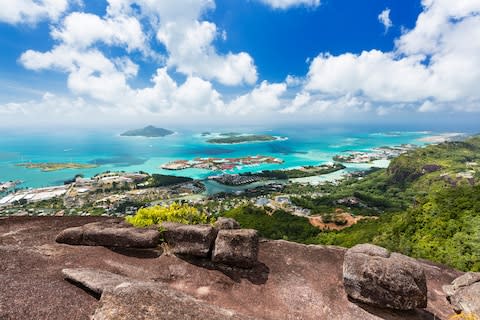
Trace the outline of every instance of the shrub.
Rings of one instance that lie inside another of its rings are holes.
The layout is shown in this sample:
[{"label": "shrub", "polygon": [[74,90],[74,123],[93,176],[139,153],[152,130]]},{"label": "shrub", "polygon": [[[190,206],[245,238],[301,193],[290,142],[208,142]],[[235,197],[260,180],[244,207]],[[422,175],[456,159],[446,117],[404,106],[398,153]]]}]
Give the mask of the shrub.
[{"label": "shrub", "polygon": [[135,215],[126,217],[126,221],[137,227],[144,227],[165,222],[173,222],[187,224],[197,224],[208,223],[210,219],[206,214],[200,212],[195,208],[185,204],[182,205],[175,203],[167,207],[161,206],[157,206],[139,209]]}]

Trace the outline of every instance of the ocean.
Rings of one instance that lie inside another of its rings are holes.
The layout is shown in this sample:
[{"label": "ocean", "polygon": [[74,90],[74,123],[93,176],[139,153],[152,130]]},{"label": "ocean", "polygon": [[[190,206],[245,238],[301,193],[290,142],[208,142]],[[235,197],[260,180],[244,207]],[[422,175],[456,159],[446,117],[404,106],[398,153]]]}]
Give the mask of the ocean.
[{"label": "ocean", "polygon": [[[206,130],[177,130],[175,134],[161,138],[123,137],[118,134],[122,131],[85,131],[29,133],[8,132],[1,135],[0,142],[0,181],[21,180],[20,188],[31,188],[59,185],[79,174],[89,177],[102,172],[111,171],[144,172],[186,176],[198,179],[203,179],[220,173],[199,169],[189,169],[178,171],[163,170],[159,166],[173,160],[206,157],[229,158],[256,155],[274,156],[283,160],[283,164],[272,164],[238,168],[227,172],[234,173],[274,169],[291,168],[306,165],[316,165],[331,162],[334,155],[350,151],[368,151],[375,147],[400,145],[409,143],[420,145],[426,144],[419,139],[440,134],[442,132],[370,130],[356,130],[341,128],[305,128],[295,128],[252,130],[242,129],[237,132],[246,133],[268,134],[285,138],[277,141],[234,144],[212,144],[206,142],[206,138],[200,133]],[[15,165],[24,162],[72,162],[97,164],[98,167],[90,169],[70,169],[48,172],[43,172],[39,169],[29,169]],[[363,169],[369,166],[349,164],[345,170],[337,174]],[[230,132],[231,130],[211,130],[211,132]],[[212,188],[219,188],[213,184]]]}]

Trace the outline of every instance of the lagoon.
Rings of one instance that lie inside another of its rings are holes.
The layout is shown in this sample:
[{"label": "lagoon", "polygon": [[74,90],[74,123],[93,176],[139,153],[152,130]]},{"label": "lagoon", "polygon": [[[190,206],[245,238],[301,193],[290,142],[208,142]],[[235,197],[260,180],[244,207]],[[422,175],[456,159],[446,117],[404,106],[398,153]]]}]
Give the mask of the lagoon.
[{"label": "lagoon", "polygon": [[[193,168],[177,171],[163,170],[160,166],[171,161],[181,159],[193,160],[198,157],[232,158],[259,155],[276,157],[283,160],[283,164],[264,164],[256,166],[243,166],[227,171],[227,173],[236,173],[297,167],[307,165],[320,165],[332,161],[332,157],[339,153],[350,151],[368,151],[376,147],[397,145],[409,143],[425,145],[428,137],[435,136],[444,132],[406,131],[375,131],[369,132],[330,128],[274,129],[242,129],[241,133],[279,136],[288,138],[280,140],[226,145],[207,143],[208,138],[201,134],[204,130],[195,131],[172,128],[177,134],[158,138],[134,137],[121,137],[119,131],[55,133],[15,134],[3,134],[0,138],[0,181],[22,180],[21,188],[50,186],[60,184],[78,174],[88,177],[106,171],[144,171],[151,173],[171,174],[203,179],[222,172]],[[39,169],[25,168],[17,165],[25,162],[44,163],[82,163],[93,167],[77,168],[46,172]],[[373,165],[347,165],[346,169],[335,173],[336,176],[349,172],[368,168]],[[218,130],[208,130],[212,132],[229,132]],[[376,165],[386,166],[389,162]]]}]

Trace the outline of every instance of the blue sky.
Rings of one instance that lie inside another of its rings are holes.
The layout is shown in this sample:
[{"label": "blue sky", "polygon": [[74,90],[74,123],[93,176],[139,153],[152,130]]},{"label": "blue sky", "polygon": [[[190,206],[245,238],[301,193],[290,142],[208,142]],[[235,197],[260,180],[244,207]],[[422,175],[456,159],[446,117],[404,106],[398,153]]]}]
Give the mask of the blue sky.
[{"label": "blue sky", "polygon": [[135,122],[144,123],[148,121],[245,123],[296,122],[416,122],[450,121],[475,123],[480,117],[480,0],[460,0],[453,3],[447,0],[221,0],[180,0],[176,1],[128,0],[89,1],[84,0],[0,0],[0,114],[0,125],[21,125],[61,123],[84,124]]}]

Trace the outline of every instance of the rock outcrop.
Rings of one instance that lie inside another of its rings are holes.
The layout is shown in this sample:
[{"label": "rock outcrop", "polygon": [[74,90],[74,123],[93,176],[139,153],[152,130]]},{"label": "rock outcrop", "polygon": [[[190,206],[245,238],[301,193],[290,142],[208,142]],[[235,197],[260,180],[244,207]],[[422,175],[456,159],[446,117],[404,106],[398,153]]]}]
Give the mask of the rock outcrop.
[{"label": "rock outcrop", "polygon": [[[449,319],[454,313],[441,287],[449,284],[463,273],[446,266],[423,261],[417,261],[425,271],[428,287],[428,308],[408,311],[399,311],[356,303],[349,299],[344,289],[342,269],[346,249],[333,246],[304,245],[286,241],[263,240],[259,242],[258,263],[251,269],[242,269],[214,263],[205,258],[193,259],[162,253],[162,249],[111,248],[100,246],[71,246],[55,243],[55,236],[63,230],[95,222],[108,223],[106,218],[99,217],[11,217],[0,220],[0,319],[16,320],[33,319],[61,320],[68,319],[90,320],[98,308],[98,318],[115,303],[126,312],[134,314],[131,319],[143,317],[126,308],[137,308],[145,298],[128,299],[129,305],[121,306],[120,299],[107,306],[105,294],[118,286],[116,282],[129,278],[126,282],[145,282],[161,285],[175,293],[189,296],[203,304],[196,311],[200,314],[212,309],[230,310],[244,320],[250,317],[266,320],[289,320],[293,319],[312,320],[324,319],[335,320],[404,320]],[[69,281],[63,280],[62,269],[78,268],[102,270],[115,274],[111,281],[92,281],[86,272],[69,273]],[[178,311],[186,316],[178,320],[194,318],[187,304],[176,303]],[[94,288],[103,295],[103,299],[100,303],[97,296],[70,283],[75,281],[83,286]]]},{"label": "rock outcrop", "polygon": [[100,305],[93,315],[93,320],[163,319],[167,320],[192,319],[230,319],[235,320],[254,319],[223,308],[216,307],[171,288],[164,284],[151,281],[140,281],[102,270],[79,268],[81,269],[67,269],[61,270],[67,279],[80,284],[90,291],[101,294]]},{"label": "rock outcrop", "polygon": [[467,314],[474,314],[480,318],[480,273],[469,272],[457,278],[449,285],[443,287],[444,292],[447,294],[447,298],[454,308],[455,312],[463,312]]},{"label": "rock outcrop", "polygon": [[217,230],[210,225],[186,225],[169,223],[165,223],[161,225],[163,229],[162,234],[163,239],[169,246],[171,251],[176,254],[198,257],[207,257],[211,252],[217,234]]},{"label": "rock outcrop", "polygon": [[221,263],[238,267],[249,268],[253,267],[257,262],[259,243],[258,235],[256,230],[247,229],[229,230],[225,229],[219,231],[215,242],[215,246],[212,255],[212,261],[216,263]]},{"label": "rock outcrop", "polygon": [[240,229],[240,225],[236,220],[231,218],[219,217],[215,223],[214,222],[214,226],[217,230],[230,229]]},{"label": "rock outcrop", "polygon": [[160,239],[160,234],[157,230],[137,228],[117,221],[105,221],[86,224],[82,226],[65,229],[56,236],[56,242],[72,245],[102,246],[111,247],[136,248],[154,248],[158,246]]},{"label": "rock outcrop", "polygon": [[427,305],[427,290],[426,277],[423,269],[415,260],[406,256],[396,253],[391,253],[384,248],[368,244],[362,244],[353,247],[346,252],[343,265],[343,277],[346,294],[353,299],[367,304],[382,307],[386,307],[399,310],[411,310],[417,308],[425,308]]},{"label": "rock outcrop", "polygon": [[92,292],[96,294],[101,295],[105,289],[113,288],[120,284],[129,280],[129,278],[116,274],[107,271],[90,268],[70,268],[68,269],[63,269],[62,273],[65,279],[71,282],[78,284],[83,287],[88,288]]}]

